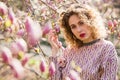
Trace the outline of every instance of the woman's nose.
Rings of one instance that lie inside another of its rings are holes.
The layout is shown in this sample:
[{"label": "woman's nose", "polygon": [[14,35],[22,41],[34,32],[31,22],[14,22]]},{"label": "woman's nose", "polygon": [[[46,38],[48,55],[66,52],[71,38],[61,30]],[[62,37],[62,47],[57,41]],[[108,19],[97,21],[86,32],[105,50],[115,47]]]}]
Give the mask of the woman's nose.
[{"label": "woman's nose", "polygon": [[77,26],[77,31],[80,32],[83,30],[79,27],[81,26]]}]

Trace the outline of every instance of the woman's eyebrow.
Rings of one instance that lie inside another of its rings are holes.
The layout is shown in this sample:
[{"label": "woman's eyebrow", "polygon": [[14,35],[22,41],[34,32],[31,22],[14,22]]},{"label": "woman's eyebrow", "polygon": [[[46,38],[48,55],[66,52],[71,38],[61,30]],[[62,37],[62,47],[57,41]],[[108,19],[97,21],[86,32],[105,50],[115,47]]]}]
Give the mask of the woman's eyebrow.
[{"label": "woman's eyebrow", "polygon": [[68,25],[70,26],[74,26],[74,24],[70,24],[72,25]]},{"label": "woman's eyebrow", "polygon": [[83,23],[81,24],[85,23],[82,21],[78,21],[78,23]]}]

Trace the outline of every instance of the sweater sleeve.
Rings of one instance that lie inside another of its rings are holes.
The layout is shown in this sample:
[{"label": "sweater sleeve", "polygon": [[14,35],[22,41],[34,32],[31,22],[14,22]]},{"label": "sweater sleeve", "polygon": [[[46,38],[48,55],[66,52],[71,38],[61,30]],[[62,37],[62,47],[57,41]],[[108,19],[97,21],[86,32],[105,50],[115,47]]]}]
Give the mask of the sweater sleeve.
[{"label": "sweater sleeve", "polygon": [[108,43],[106,47],[105,46],[104,50],[103,54],[104,52],[103,56],[104,54],[103,58],[104,57],[103,59],[102,66],[104,70],[104,72],[102,76],[101,75],[101,80],[116,80],[117,70],[117,55],[114,45],[112,43]]}]

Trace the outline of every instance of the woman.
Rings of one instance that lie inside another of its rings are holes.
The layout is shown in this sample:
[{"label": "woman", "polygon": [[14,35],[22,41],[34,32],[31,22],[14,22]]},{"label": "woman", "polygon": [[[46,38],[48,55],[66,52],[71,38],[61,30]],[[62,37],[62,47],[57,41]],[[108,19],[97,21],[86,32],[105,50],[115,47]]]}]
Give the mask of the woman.
[{"label": "woman", "polygon": [[[117,54],[114,46],[111,42],[104,39],[106,36],[106,31],[100,15],[95,9],[87,5],[83,4],[73,4],[69,9],[68,7],[67,11],[61,14],[60,21],[61,29],[64,35],[67,45],[67,46],[64,50],[62,47],[54,30],[51,30],[48,35],[49,35],[48,40],[51,45],[52,49],[52,58],[51,58],[56,64],[56,69],[57,69],[56,73],[53,77],[52,80],[65,80],[67,76],[71,75],[70,74],[70,70],[73,70],[77,72],[82,80],[116,80],[117,68]],[[62,48],[63,54],[63,56],[62,54],[64,60],[61,61],[59,57],[55,54]]]}]

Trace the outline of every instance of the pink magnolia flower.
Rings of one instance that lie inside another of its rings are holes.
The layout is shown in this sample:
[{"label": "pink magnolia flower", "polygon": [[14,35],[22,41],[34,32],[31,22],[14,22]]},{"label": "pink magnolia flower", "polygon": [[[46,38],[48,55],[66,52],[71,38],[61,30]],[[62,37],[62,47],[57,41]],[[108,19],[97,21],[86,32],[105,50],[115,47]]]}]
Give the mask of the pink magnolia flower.
[{"label": "pink magnolia flower", "polygon": [[18,30],[17,34],[19,37],[23,37],[25,33],[25,30],[23,29],[19,29],[21,30]]},{"label": "pink magnolia flower", "polygon": [[12,54],[9,48],[5,47],[1,47],[0,54],[2,58],[3,62],[4,62],[9,64],[12,59]]},{"label": "pink magnolia flower", "polygon": [[109,28],[114,27],[114,25],[112,21],[113,20],[109,20],[108,22],[108,26]]},{"label": "pink magnolia flower", "polygon": [[50,64],[49,71],[50,76],[53,76],[55,74],[56,68],[55,70],[55,65],[52,61]]},{"label": "pink magnolia flower", "polygon": [[8,17],[12,23],[16,23],[16,20],[15,15],[11,7],[10,9],[9,7],[8,12]]},{"label": "pink magnolia flower", "polygon": [[25,26],[27,33],[27,40],[29,45],[31,46],[35,46],[40,39],[42,35],[41,29],[39,24],[34,22],[30,17],[27,17],[26,19]]},{"label": "pink magnolia flower", "polygon": [[26,66],[24,65],[28,62],[29,58],[27,55],[24,55],[23,59],[21,60],[22,66]]},{"label": "pink magnolia flower", "polygon": [[21,38],[20,38],[16,40],[16,43],[20,51],[26,52],[27,50],[27,44],[25,40]]},{"label": "pink magnolia flower", "polygon": [[117,23],[118,24],[117,20],[113,20],[114,27],[116,27]]},{"label": "pink magnolia flower", "polygon": [[13,56],[17,57],[19,52],[19,50],[18,45],[14,42],[12,43],[11,43],[10,47],[11,53],[12,51]]},{"label": "pink magnolia flower", "polygon": [[13,56],[17,57],[20,51],[25,52],[27,52],[27,48],[28,50],[27,44],[25,40],[21,38],[17,39],[16,38],[16,42],[11,43],[10,48],[12,52]]},{"label": "pink magnolia flower", "polygon": [[0,13],[3,15],[7,14],[8,10],[7,11],[7,6],[2,2],[0,2]]},{"label": "pink magnolia flower", "polygon": [[44,36],[49,33],[49,32],[52,28],[52,26],[51,21],[48,21],[45,25],[42,30],[43,32],[43,36]]},{"label": "pink magnolia flower", "polygon": [[14,77],[16,77],[18,79],[22,79],[24,76],[24,69],[20,61],[16,59],[12,59],[10,63],[10,66],[13,71]]},{"label": "pink magnolia flower", "polygon": [[39,67],[41,72],[45,72],[46,68],[46,64],[47,65],[45,61],[46,60],[41,60],[40,66]]},{"label": "pink magnolia flower", "polygon": [[57,33],[60,33],[60,29],[59,25],[55,25],[54,29],[55,29]]}]

